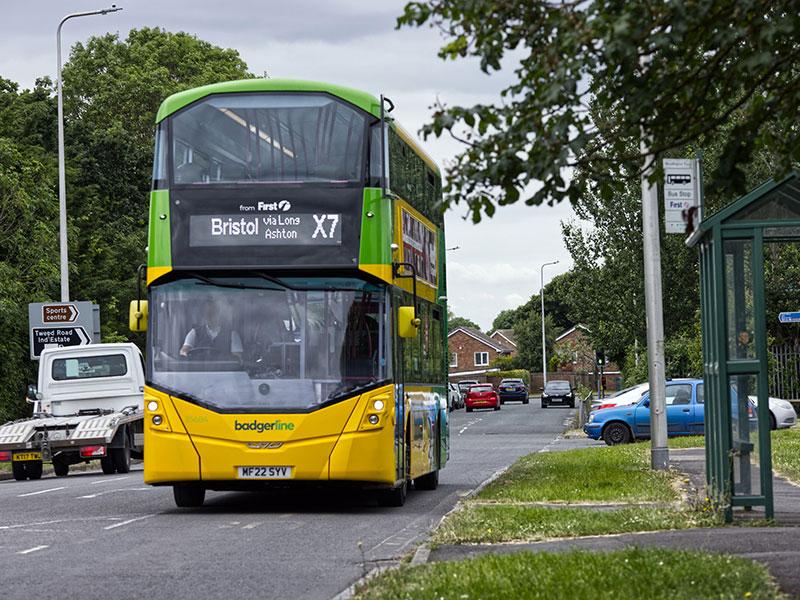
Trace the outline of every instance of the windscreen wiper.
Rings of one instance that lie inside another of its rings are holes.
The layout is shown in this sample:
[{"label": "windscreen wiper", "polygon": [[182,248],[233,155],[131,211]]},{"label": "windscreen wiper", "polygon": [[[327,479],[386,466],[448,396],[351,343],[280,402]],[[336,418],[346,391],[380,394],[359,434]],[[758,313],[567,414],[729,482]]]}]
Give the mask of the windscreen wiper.
[{"label": "windscreen wiper", "polygon": [[[188,275],[193,278],[197,279],[209,285],[217,287],[235,289],[241,289],[270,290],[274,291],[275,288],[246,285],[242,283],[233,283],[221,282],[197,273],[189,273]],[[279,280],[272,281],[272,282],[283,287],[286,287],[279,282]]]}]

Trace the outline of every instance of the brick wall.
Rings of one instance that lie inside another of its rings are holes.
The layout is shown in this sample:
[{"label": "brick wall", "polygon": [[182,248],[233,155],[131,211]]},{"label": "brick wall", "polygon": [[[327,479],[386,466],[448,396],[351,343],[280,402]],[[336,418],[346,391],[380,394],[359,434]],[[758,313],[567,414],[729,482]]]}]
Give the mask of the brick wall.
[{"label": "brick wall", "polygon": [[[487,352],[489,365],[500,354],[495,349],[476,339],[462,331],[457,331],[448,338],[448,348],[450,353],[456,352],[458,356],[458,363],[457,367],[449,367],[449,373],[475,370],[488,369],[488,364],[483,366],[476,366],[474,362],[474,352]],[[451,356],[448,353],[448,362]],[[470,376],[465,376],[465,378],[473,378]]]}]

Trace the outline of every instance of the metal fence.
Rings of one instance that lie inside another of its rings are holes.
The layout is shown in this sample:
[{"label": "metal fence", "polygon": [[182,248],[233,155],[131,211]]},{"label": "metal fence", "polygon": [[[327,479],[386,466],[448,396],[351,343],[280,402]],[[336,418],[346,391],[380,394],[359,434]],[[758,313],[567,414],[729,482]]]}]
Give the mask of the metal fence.
[{"label": "metal fence", "polygon": [[775,397],[793,401],[800,401],[800,345],[785,344],[781,345],[774,345],[769,347],[769,395]]}]

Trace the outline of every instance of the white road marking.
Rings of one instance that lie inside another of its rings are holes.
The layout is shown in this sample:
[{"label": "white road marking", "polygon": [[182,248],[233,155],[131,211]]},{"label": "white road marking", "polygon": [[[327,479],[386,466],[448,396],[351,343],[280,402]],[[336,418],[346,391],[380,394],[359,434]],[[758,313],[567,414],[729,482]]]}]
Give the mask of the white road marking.
[{"label": "white road marking", "polygon": [[22,555],[28,554],[37,551],[49,548],[49,545],[41,545],[29,549],[17,552],[17,554]]},{"label": "white road marking", "polygon": [[109,479],[105,479],[93,482],[90,484],[93,485],[102,484],[124,480],[130,478],[130,476],[124,476],[122,477],[113,478]]},{"label": "white road marking", "polygon": [[119,527],[127,525],[134,522],[143,520],[155,516],[152,514],[143,516],[131,519],[105,527],[104,526],[104,530],[110,530]]},{"label": "white road marking", "polygon": [[0,530],[21,529],[69,522],[90,521],[97,520],[116,521],[121,519],[118,517],[89,517],[87,518],[63,519],[22,524],[0,526]]},{"label": "white road marking", "polygon": [[261,525],[264,522],[255,522],[246,525],[241,528],[243,529],[253,529]]},{"label": "white road marking", "polygon": [[107,490],[93,494],[86,495],[77,497],[79,499],[90,499],[98,497],[104,495],[117,492],[134,491],[150,491],[155,488],[149,487],[140,487],[138,488],[119,488],[115,489]]},{"label": "white road marking", "polygon": [[51,488],[34,492],[23,494],[18,495],[18,497],[25,497],[37,495],[65,489],[65,488],[66,487],[62,486],[61,487]]},{"label": "white road marking", "polygon": [[471,426],[478,423],[478,422],[482,421],[482,418],[476,418],[478,419],[474,419],[466,424],[463,428],[459,430],[458,434],[460,435],[465,431]]}]

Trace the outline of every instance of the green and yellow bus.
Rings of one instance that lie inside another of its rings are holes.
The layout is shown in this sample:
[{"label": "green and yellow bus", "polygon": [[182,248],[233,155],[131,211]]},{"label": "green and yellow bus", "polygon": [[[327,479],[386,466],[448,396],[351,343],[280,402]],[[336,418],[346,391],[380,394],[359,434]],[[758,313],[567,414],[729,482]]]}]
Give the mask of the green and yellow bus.
[{"label": "green and yellow bus", "polygon": [[167,97],[158,111],[148,243],[147,297],[131,303],[131,330],[147,331],[145,483],[172,486],[177,506],[202,506],[207,490],[262,489],[269,486],[315,482],[342,483],[375,490],[382,505],[402,506],[409,487],[435,489],[449,453],[447,398],[447,321],[441,176],[435,163],[390,116],[392,102],[347,87],[302,81],[254,79],[213,84]]}]

